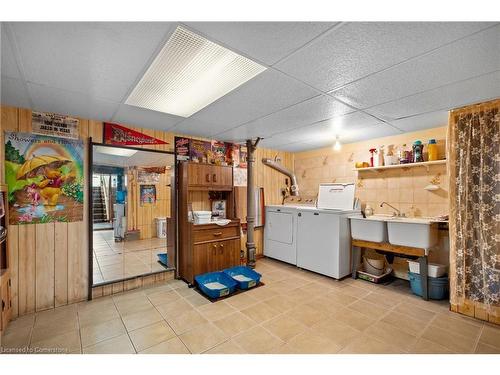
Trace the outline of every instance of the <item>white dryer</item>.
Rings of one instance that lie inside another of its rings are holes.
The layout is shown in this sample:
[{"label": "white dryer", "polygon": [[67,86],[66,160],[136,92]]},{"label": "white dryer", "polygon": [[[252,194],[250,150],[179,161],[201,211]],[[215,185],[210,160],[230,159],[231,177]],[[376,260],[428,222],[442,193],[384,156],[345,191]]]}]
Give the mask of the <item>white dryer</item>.
[{"label": "white dryer", "polygon": [[296,237],[297,219],[297,207],[277,205],[275,206],[266,206],[265,217],[266,222],[264,232],[264,255],[276,259],[295,265],[297,264],[297,241]]}]

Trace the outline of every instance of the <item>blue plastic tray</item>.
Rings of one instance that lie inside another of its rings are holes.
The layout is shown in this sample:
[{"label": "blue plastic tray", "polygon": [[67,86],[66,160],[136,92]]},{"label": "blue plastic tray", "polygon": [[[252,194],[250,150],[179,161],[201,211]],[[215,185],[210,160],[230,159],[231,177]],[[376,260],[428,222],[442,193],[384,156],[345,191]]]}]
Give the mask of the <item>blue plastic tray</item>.
[{"label": "blue plastic tray", "polygon": [[158,258],[159,258],[159,262],[168,267],[168,254],[166,253],[159,253],[161,254],[157,254]]},{"label": "blue plastic tray", "polygon": [[[233,279],[237,284],[239,289],[245,290],[253,287],[259,284],[262,275],[250,268],[245,266],[238,266],[223,270],[223,272]],[[251,280],[244,281],[239,281],[233,277],[238,275],[242,275]]]},{"label": "blue plastic tray", "polygon": [[[195,276],[195,280],[199,287],[202,292],[206,295],[211,298],[218,298],[226,296],[234,292],[238,284],[230,277],[226,274],[222,272],[213,272]],[[206,286],[206,285],[210,283],[220,283],[226,287],[219,289],[212,289]]]}]

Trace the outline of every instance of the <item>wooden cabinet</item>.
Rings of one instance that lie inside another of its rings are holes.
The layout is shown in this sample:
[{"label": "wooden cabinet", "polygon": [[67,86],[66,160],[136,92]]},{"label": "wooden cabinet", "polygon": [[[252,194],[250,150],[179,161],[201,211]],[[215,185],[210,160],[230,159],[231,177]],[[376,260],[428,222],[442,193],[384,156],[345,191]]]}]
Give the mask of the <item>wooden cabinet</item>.
[{"label": "wooden cabinet", "polygon": [[207,164],[191,163],[187,163],[187,180],[188,188],[192,190],[216,190],[225,191],[232,190],[233,186],[233,172],[232,167],[226,166],[220,166]]},{"label": "wooden cabinet", "polygon": [[[235,216],[234,207],[233,180],[233,167],[211,165],[207,164],[185,162],[178,165],[178,184],[179,250],[179,276],[190,284],[194,284],[194,276],[209,272],[218,271],[240,264],[240,249],[241,245],[240,222]],[[210,197],[212,192],[222,192],[215,195],[226,201],[226,215],[232,221],[223,227],[212,223],[208,224],[195,225],[187,220],[189,210],[206,210],[211,208]],[[201,204],[192,197],[205,200]]]}]

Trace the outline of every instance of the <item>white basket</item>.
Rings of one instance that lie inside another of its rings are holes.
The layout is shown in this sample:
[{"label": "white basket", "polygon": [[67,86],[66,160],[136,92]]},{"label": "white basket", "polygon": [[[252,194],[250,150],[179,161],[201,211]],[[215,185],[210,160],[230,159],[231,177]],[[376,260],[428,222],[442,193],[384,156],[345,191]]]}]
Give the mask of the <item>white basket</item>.
[{"label": "white basket", "polygon": [[[445,275],[447,270],[447,266],[442,264],[430,263],[428,265],[428,277],[435,277],[433,278],[441,277]],[[409,267],[409,271],[416,274],[420,274],[420,265],[418,261],[414,261],[408,260]]]}]

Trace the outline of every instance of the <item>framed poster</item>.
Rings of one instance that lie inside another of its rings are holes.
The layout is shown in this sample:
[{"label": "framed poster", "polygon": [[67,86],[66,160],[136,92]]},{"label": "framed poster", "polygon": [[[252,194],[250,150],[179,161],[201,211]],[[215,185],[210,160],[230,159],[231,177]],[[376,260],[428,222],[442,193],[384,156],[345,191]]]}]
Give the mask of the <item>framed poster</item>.
[{"label": "framed poster", "polygon": [[190,148],[191,140],[190,138],[182,137],[175,137],[175,151],[177,156],[177,160],[180,161],[188,161],[190,158]]},{"label": "framed poster", "polygon": [[193,139],[191,140],[190,157],[191,161],[202,163],[211,163],[213,160],[211,148],[211,143],[207,141]]},{"label": "framed poster", "polygon": [[55,137],[77,139],[79,138],[79,119],[63,115],[53,113],[32,111],[32,133],[45,135]]},{"label": "framed poster", "polygon": [[240,149],[239,156],[239,167],[242,168],[247,168],[247,155],[248,157],[247,147],[245,146],[240,146],[239,151]]},{"label": "framed poster", "polygon": [[212,201],[212,212],[213,216],[224,219],[225,217],[226,219],[226,200],[216,200]]},{"label": "framed poster", "polygon": [[5,181],[8,186],[9,216],[9,223],[13,225],[58,222],[71,222],[83,220],[84,180],[83,164],[84,149],[82,141],[33,134],[12,132],[5,132]]},{"label": "framed poster", "polygon": [[214,162],[215,164],[220,165],[227,165],[226,160],[226,145],[224,142],[220,141],[213,140],[211,143],[211,149],[213,154]]},{"label": "framed poster", "polygon": [[142,206],[148,204],[155,204],[156,202],[156,186],[154,185],[140,185],[140,205]]}]

